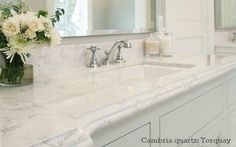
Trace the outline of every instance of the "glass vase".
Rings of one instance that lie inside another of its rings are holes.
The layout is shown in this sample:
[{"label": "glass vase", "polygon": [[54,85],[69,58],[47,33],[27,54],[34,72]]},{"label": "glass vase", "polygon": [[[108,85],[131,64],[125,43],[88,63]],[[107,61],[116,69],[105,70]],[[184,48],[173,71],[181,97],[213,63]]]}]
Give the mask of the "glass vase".
[{"label": "glass vase", "polygon": [[23,86],[29,85],[33,83],[33,66],[28,64],[26,64],[22,67],[8,67],[0,68],[0,86],[8,87],[12,87]]}]

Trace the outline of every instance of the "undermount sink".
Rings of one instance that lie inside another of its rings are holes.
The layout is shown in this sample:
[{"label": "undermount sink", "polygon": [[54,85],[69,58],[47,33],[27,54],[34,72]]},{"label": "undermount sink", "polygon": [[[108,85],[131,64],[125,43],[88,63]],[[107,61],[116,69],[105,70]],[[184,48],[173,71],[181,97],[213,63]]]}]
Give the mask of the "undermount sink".
[{"label": "undermount sink", "polygon": [[192,66],[188,65],[190,66],[184,65],[186,66],[177,66],[177,64],[158,64],[146,63],[142,63],[144,64],[140,64],[131,66],[121,67],[121,68],[104,71],[98,73],[96,74],[100,77],[108,77],[112,79],[117,83],[118,82],[137,81],[137,80],[142,81],[149,80],[162,77],[165,76],[177,73],[182,71],[186,68],[191,68]]}]

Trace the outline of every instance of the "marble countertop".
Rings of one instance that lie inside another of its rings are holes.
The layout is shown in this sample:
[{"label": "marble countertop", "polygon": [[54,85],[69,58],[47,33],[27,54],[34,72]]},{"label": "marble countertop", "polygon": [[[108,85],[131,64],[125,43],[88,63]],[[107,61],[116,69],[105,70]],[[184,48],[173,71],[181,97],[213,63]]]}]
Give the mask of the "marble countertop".
[{"label": "marble countertop", "polygon": [[218,48],[236,48],[236,43],[232,42],[227,42],[229,43],[218,43],[215,45],[217,49]]},{"label": "marble countertop", "polygon": [[[24,147],[75,146],[83,146],[88,147],[93,146],[93,140],[89,137],[95,131],[121,119],[125,118],[146,108],[169,99],[176,94],[191,89],[192,87],[205,82],[230,71],[236,69],[236,55],[220,55],[216,56],[214,66],[207,65],[207,58],[204,56],[176,56],[169,58],[148,58],[132,60],[125,64],[99,68],[100,69],[71,69],[63,70],[59,73],[36,73],[34,85],[16,88],[8,88],[0,87],[0,121],[1,133],[0,144],[3,147]],[[178,63],[178,65],[187,64],[196,65],[192,68],[175,67],[176,73],[164,76],[148,78],[143,78],[138,71],[133,71],[119,72],[120,69],[134,65],[144,63],[145,62],[160,63],[164,63],[168,65],[174,65],[171,63]],[[136,75],[131,80],[129,75],[134,74]]]}]

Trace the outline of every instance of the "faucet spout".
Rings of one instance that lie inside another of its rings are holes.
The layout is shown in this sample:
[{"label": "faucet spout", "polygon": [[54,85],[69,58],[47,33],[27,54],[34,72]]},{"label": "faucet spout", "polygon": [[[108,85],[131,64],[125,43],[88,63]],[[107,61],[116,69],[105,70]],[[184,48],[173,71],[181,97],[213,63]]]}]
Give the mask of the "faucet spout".
[{"label": "faucet spout", "polygon": [[124,60],[121,56],[121,49],[124,48],[131,48],[132,46],[130,42],[126,40],[118,40],[120,41],[116,41],[110,50],[105,52],[106,55],[105,56],[103,61],[103,65],[109,65],[110,63],[111,61],[112,63],[111,58],[110,60],[112,54],[116,48],[114,48],[118,45],[117,49],[118,49],[117,55],[115,61],[115,63],[124,63],[126,62],[125,59]]}]

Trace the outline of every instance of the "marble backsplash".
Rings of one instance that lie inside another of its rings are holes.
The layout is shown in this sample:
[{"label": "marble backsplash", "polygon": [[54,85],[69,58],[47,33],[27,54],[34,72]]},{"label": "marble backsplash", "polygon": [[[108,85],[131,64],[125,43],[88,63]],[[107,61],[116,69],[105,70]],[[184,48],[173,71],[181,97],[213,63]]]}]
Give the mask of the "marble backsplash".
[{"label": "marble backsplash", "polygon": [[[33,55],[29,62],[34,65],[34,68],[36,72],[53,72],[58,71],[64,69],[85,67],[88,63],[91,57],[91,52],[85,49],[90,47],[91,46],[96,46],[101,49],[97,52],[97,56],[100,61],[104,56],[104,52],[112,47],[115,42],[116,41],[108,41],[110,42],[77,43],[64,44],[51,48],[47,47],[37,48],[35,49],[36,51]],[[132,48],[126,48],[122,49],[122,56],[127,60],[137,57],[142,57],[143,55],[143,43],[144,39],[136,39],[134,40],[128,40],[132,43]]]}]

